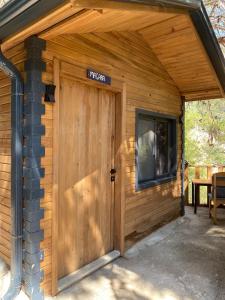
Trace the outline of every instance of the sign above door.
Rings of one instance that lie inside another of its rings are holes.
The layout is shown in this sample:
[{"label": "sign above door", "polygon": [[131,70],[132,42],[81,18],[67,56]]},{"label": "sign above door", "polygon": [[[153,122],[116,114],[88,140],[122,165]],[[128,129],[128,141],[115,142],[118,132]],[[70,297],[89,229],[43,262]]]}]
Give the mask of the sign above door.
[{"label": "sign above door", "polygon": [[87,78],[88,78],[95,81],[101,82],[101,83],[110,85],[111,83],[111,77],[110,77],[106,75],[90,69],[87,69]]}]

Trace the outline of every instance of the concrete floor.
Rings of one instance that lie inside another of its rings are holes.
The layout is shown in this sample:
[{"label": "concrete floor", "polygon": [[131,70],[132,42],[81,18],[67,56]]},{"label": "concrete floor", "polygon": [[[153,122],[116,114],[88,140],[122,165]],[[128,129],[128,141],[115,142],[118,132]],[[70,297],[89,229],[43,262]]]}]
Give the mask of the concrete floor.
[{"label": "concrete floor", "polygon": [[126,257],[117,260],[113,263],[105,267],[57,296],[57,300],[112,300],[116,299],[131,300],[193,300],[225,300],[225,217],[219,226],[213,226],[208,217],[208,209],[199,209],[197,216],[193,215],[193,208],[187,208],[185,217],[177,220],[165,226],[149,236],[137,244],[126,253]]},{"label": "concrete floor", "polygon": [[[186,208],[186,217],[180,218],[158,230],[134,246],[126,253],[125,257],[120,259],[96,272],[70,288],[59,294],[55,299],[58,300],[114,300],[118,299],[125,300],[200,300],[225,300],[225,211],[221,209],[220,222],[220,226],[213,226],[208,216],[208,210],[203,208],[198,210],[198,215],[194,215],[192,208]],[[20,295],[19,299],[26,299]]]}]

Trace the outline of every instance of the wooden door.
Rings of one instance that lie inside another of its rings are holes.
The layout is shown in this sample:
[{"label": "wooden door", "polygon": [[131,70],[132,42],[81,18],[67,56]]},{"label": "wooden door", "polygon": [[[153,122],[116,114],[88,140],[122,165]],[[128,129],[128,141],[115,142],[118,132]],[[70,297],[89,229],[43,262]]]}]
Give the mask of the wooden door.
[{"label": "wooden door", "polygon": [[109,91],[104,90],[62,77],[60,80],[61,85],[60,90],[59,119],[59,179],[58,188],[59,192],[58,239],[58,278],[61,278],[102,256],[113,249],[113,239],[114,231],[113,227],[114,219],[114,184],[111,180],[110,172],[114,165],[115,109],[115,94]]}]

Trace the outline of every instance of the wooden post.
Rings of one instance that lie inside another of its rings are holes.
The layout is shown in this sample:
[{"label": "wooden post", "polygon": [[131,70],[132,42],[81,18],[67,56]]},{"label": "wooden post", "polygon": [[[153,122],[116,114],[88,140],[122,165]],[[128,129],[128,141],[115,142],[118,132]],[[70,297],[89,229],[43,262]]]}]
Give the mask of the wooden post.
[{"label": "wooden post", "polygon": [[207,179],[211,179],[212,175],[212,166],[211,165],[207,165]]},{"label": "wooden post", "polygon": [[223,166],[218,166],[218,172],[223,172]]},{"label": "wooden post", "polygon": [[181,199],[180,206],[181,210],[180,212],[183,217],[185,213],[185,124],[184,120],[185,116],[185,97],[182,96],[181,99],[181,114],[180,118],[181,134]]},{"label": "wooden post", "polygon": [[189,171],[188,164],[186,164],[185,169],[185,176],[184,181],[185,179],[185,185],[184,183],[185,187],[185,205],[188,205],[189,203]]},{"label": "wooden post", "polygon": [[200,166],[195,166],[195,177],[196,179],[200,179]]}]

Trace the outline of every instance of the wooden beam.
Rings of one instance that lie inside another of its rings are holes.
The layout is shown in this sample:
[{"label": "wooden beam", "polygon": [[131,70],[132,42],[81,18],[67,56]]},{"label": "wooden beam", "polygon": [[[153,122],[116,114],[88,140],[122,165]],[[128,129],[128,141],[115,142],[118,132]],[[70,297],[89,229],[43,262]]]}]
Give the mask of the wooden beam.
[{"label": "wooden beam", "polygon": [[43,38],[44,39],[49,39],[53,38],[53,37],[61,34],[67,30],[68,28],[75,27],[77,23],[81,24],[83,20],[85,23],[87,17],[91,18],[91,17],[99,14],[100,13],[96,10],[91,10],[83,9],[81,10],[80,10],[75,14],[67,18],[55,25],[49,28],[40,34],[39,37]]},{"label": "wooden beam", "polygon": [[39,33],[59,22],[81,10],[80,8],[75,8],[72,4],[67,2],[67,4],[65,4],[59,8],[48,15],[43,17],[43,18],[36,21],[35,23],[31,24],[21,31],[13,36],[8,38],[2,42],[2,48],[3,52],[9,49],[23,41],[28,37]]},{"label": "wooden beam", "polygon": [[53,27],[58,23],[61,27],[61,22],[65,20],[70,21],[66,19],[85,9],[90,9],[99,13],[102,10],[108,8],[108,9],[129,11],[144,12],[153,12],[170,13],[172,14],[177,13],[182,14],[188,12],[184,9],[178,9],[146,5],[142,4],[130,3],[126,3],[109,0],[108,1],[96,0],[72,0],[70,1],[66,1],[66,3],[48,15],[36,21],[28,26],[18,33],[10,37],[3,41],[2,46],[3,52],[24,41],[28,36],[39,34],[45,32],[40,37],[44,38],[47,29]]},{"label": "wooden beam", "polygon": [[176,15],[169,13],[165,13],[146,11],[148,12],[140,11],[130,11],[110,9],[82,9],[81,11],[42,32],[39,36],[45,39],[51,39],[59,35],[66,34],[73,34],[77,33],[80,34],[94,32],[128,31],[135,31],[139,29],[159,22],[162,20],[170,18]]},{"label": "wooden beam", "polygon": [[184,96],[186,101],[193,101],[206,100],[222,98],[219,88],[217,89],[200,90],[192,91],[185,91],[181,92],[181,95]]},{"label": "wooden beam", "polygon": [[71,4],[72,3],[74,7],[80,8],[95,9],[104,9],[108,8],[109,9],[115,9],[129,11],[142,11],[146,12],[147,11],[166,12],[166,13],[171,12],[172,14],[177,13],[187,13],[187,9],[168,7],[164,7],[155,5],[150,5],[134,3],[131,3],[120,1],[106,0],[108,1],[102,0],[71,0]]}]

